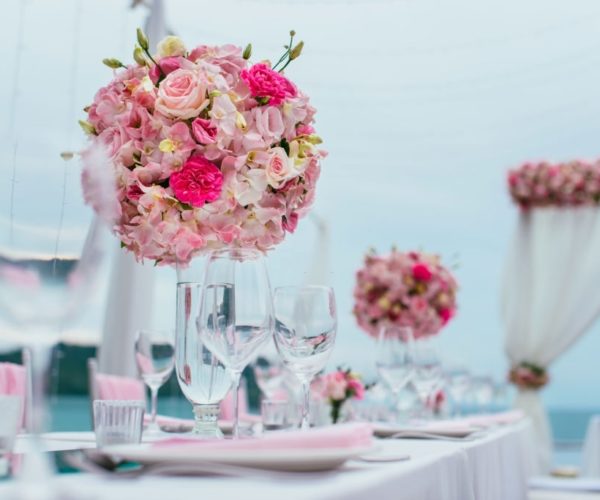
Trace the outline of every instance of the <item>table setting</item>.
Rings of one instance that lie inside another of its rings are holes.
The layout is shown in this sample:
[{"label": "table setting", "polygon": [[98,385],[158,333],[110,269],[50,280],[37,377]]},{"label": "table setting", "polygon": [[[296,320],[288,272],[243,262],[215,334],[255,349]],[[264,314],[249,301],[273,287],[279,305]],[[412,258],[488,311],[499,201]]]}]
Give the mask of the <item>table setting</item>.
[{"label": "table setting", "polygon": [[[70,216],[66,198],[59,200],[60,225],[55,233],[39,226],[22,206],[16,206],[9,220],[1,219],[0,307],[18,335],[8,340],[29,349],[30,367],[5,370],[13,379],[0,394],[0,452],[2,463],[0,497],[9,499],[116,498],[181,496],[201,491],[211,497],[281,498],[379,498],[455,500],[524,500],[533,465],[530,421],[524,413],[493,405],[504,383],[471,374],[466,368],[446,364],[438,337],[457,313],[459,285],[453,270],[438,254],[394,247],[386,254],[368,251],[355,276],[352,313],[358,327],[369,337],[374,381],[347,366],[329,367],[340,331],[335,288],[321,282],[288,283],[273,287],[267,264],[269,254],[296,230],[310,210],[327,153],[314,127],[316,108],[284,71],[303,54],[304,44],[292,30],[280,58],[270,61],[254,56],[252,45],[199,46],[189,50],[181,39],[171,34],[153,46],[144,30],[137,28],[131,61],[104,58],[111,75],[86,107],[80,125],[89,143],[78,156],[83,164],[80,190],[94,214],[86,231]],[[52,349],[62,328],[84,313],[101,272],[107,239],[113,238],[141,264],[174,268],[177,279],[169,291],[176,304],[172,329],[137,328],[121,345],[133,353],[126,365],[137,377],[101,372],[94,359],[88,365],[91,431],[48,432],[47,401]],[[190,408],[187,418],[158,414],[159,390],[173,377]],[[260,403],[248,408],[248,372],[261,392]],[[40,189],[36,179],[22,179],[15,189]]]}]

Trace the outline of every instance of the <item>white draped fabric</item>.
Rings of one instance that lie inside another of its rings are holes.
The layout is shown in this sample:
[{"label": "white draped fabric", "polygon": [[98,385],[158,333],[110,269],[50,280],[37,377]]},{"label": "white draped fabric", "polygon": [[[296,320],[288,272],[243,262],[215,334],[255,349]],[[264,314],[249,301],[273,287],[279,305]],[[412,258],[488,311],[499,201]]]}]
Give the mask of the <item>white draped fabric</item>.
[{"label": "white draped fabric", "polygon": [[590,419],[587,430],[583,447],[582,470],[582,476],[600,478],[600,415],[596,415]]},{"label": "white draped fabric", "polygon": [[[148,263],[144,266],[136,262],[132,255],[119,248],[116,252],[113,263],[113,268],[109,288],[103,329],[102,342],[99,353],[99,371],[106,373],[130,376],[136,374],[136,368],[131,362],[134,357],[134,335],[139,329],[151,327],[151,315],[154,293],[155,273],[152,264]],[[167,34],[163,0],[153,0],[145,25],[145,32],[153,46]]]},{"label": "white draped fabric", "polygon": [[[521,213],[516,234],[506,267],[503,295],[503,317],[506,329],[505,346],[511,364],[516,365],[526,361],[546,368],[588,330],[600,313],[600,211],[592,207],[576,208],[540,208]],[[536,391],[520,391],[515,405],[524,410],[533,420],[536,431],[540,465],[545,468],[550,465],[551,439],[548,420],[539,395]]]}]

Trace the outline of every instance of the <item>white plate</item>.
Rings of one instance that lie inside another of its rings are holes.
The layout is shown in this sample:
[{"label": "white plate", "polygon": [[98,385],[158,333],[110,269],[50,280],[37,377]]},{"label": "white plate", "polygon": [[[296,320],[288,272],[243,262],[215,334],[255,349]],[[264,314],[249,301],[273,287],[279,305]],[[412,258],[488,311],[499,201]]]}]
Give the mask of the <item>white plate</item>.
[{"label": "white plate", "polygon": [[468,427],[449,427],[447,428],[430,426],[404,426],[381,423],[376,423],[373,427],[375,436],[384,438],[392,436],[396,434],[402,434],[402,437],[407,438],[415,437],[416,438],[424,438],[428,435],[453,438],[466,438],[480,429]]},{"label": "white plate", "polygon": [[334,469],[342,465],[348,460],[363,454],[374,451],[372,447],[365,448],[306,449],[268,450],[205,450],[188,446],[162,448],[144,444],[140,445],[128,445],[107,447],[102,450],[105,454],[121,459],[146,464],[181,464],[192,465],[196,462],[200,465],[206,462],[249,467],[270,470],[295,472],[324,471]]}]

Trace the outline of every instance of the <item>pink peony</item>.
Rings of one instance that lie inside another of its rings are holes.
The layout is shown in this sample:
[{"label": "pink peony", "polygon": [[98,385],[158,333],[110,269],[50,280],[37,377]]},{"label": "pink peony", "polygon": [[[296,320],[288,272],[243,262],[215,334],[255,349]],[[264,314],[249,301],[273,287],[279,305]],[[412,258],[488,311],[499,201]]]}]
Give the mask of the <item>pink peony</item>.
[{"label": "pink peony", "polygon": [[169,184],[176,198],[183,203],[187,203],[194,207],[202,207],[205,203],[217,200],[220,196],[223,182],[223,175],[216,165],[200,156],[192,156],[186,162],[181,170],[172,174],[169,180]]},{"label": "pink peony", "polygon": [[195,139],[201,144],[211,144],[215,142],[217,134],[217,128],[214,126],[212,126],[210,120],[197,118],[192,122],[192,132]]},{"label": "pink peony", "polygon": [[294,97],[298,94],[295,86],[281,74],[273,70],[266,63],[257,63],[249,69],[245,69],[241,71],[240,76],[247,84],[253,97],[257,98],[268,99],[268,104],[274,106],[279,105],[284,99]]}]

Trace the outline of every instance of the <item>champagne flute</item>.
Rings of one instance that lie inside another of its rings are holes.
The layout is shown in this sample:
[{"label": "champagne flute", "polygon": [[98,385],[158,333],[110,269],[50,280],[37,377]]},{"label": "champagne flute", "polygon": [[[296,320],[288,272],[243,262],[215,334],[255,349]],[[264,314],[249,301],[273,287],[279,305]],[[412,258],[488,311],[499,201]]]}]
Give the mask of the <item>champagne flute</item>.
[{"label": "champagne flute", "polygon": [[251,249],[228,249],[212,253],[206,267],[203,296],[199,319],[199,330],[203,341],[207,347],[228,370],[233,380],[234,390],[234,414],[233,435],[236,439],[239,435],[239,414],[238,393],[242,372],[272,335],[272,298],[270,284],[262,252]]},{"label": "champagne flute", "polygon": [[334,346],[337,326],[337,318],[334,292],[332,288],[321,286],[306,286],[304,287],[283,287],[275,289],[274,300],[275,328],[274,336],[277,348],[285,364],[296,376],[302,384],[303,392],[302,421],[301,425],[302,429],[308,429],[310,425],[310,384],[315,375],[325,367]]},{"label": "champagne flute", "polygon": [[149,330],[141,330],[137,333],[134,346],[136,362],[143,381],[150,388],[151,400],[151,420],[145,432],[148,436],[159,436],[163,434],[157,422],[157,401],[159,388],[169,379],[174,367],[175,351],[175,340],[173,331]]},{"label": "champagne flute", "polygon": [[206,438],[222,438],[223,436],[218,426],[219,404],[225,397],[231,387],[231,379],[224,365],[207,349],[199,335],[200,322],[199,316],[202,293],[202,284],[195,282],[184,282],[177,284],[176,326],[176,366],[177,380],[181,389],[185,396],[192,405],[195,418],[193,433]]},{"label": "champagne flute", "polygon": [[412,354],[413,346],[413,330],[409,327],[384,326],[380,329],[380,333],[378,338],[376,352],[376,365],[378,373],[381,379],[393,394],[396,411],[398,411],[399,400],[401,391],[410,381],[414,373],[414,367]]}]

